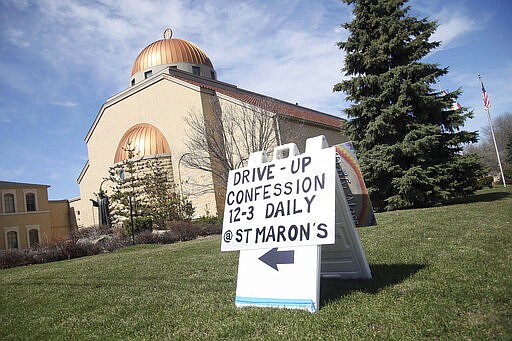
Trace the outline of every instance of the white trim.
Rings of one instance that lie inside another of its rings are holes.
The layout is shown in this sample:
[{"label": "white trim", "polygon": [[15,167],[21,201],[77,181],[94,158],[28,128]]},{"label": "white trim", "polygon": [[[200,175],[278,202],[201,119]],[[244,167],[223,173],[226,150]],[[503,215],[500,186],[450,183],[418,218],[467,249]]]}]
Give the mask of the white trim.
[{"label": "white trim", "polygon": [[0,216],[7,216],[20,215],[33,214],[37,214],[50,213],[50,210],[43,210],[41,211],[20,212],[8,213],[0,213]]},{"label": "white trim", "polygon": [[19,227],[15,226],[13,227],[4,227],[4,231],[5,247],[6,250],[11,250],[15,248],[9,248],[8,245],[8,241],[7,234],[10,232],[16,232],[17,240],[17,250],[21,250],[20,243]]},{"label": "white trim", "polygon": [[86,163],[83,167],[76,181],[78,185],[79,184],[80,185],[82,180],[86,173],[89,168],[90,164],[88,159]]},{"label": "white trim", "polygon": [[[143,80],[113,96],[107,99],[105,103],[101,107],[98,112],[94,121],[85,138],[85,142],[88,143],[105,110],[109,107],[145,89],[150,86],[163,80],[168,80],[199,92],[200,91],[200,87],[189,82],[175,78],[169,74],[169,68],[165,68],[156,73],[150,78]],[[188,72],[179,70],[177,70],[185,74],[192,74]]]}]

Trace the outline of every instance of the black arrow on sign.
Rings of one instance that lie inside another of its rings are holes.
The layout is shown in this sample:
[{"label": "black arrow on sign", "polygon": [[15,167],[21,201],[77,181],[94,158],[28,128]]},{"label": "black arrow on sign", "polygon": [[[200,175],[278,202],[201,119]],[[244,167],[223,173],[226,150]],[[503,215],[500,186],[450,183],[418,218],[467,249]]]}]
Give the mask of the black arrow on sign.
[{"label": "black arrow on sign", "polygon": [[294,250],[286,251],[278,251],[278,248],[273,248],[258,258],[260,260],[277,271],[279,271],[277,265],[278,264],[294,264]]}]

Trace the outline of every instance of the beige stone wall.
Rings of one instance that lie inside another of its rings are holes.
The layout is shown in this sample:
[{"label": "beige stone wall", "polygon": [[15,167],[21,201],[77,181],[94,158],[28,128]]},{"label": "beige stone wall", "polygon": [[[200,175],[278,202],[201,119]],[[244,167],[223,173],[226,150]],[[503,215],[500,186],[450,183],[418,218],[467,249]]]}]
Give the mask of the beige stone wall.
[{"label": "beige stone wall", "polygon": [[[280,135],[281,144],[292,143],[296,143],[301,153],[304,152],[305,144],[306,139],[320,135],[325,135],[330,146],[348,141],[348,138],[340,132],[341,126],[337,129],[329,127],[321,126],[307,122],[280,116],[276,127],[275,128],[275,133]],[[219,95],[220,104],[222,108],[229,108],[235,106],[235,107],[244,108],[251,107],[246,104],[226,96]],[[269,110],[272,110],[272,102],[268,102]],[[260,112],[264,112],[260,109],[254,109]],[[268,115],[274,115],[274,114],[268,111]]]},{"label": "beige stone wall", "polygon": [[[348,141],[347,137],[341,134],[339,129],[334,129],[286,119],[280,119],[279,124],[283,140],[283,144],[291,141],[296,143],[301,153],[305,152],[305,142],[307,138],[315,137],[321,135],[325,136],[330,146],[331,146]],[[300,141],[295,141],[295,140],[298,131],[301,137]]]},{"label": "beige stone wall", "polygon": [[[161,131],[170,146],[174,177],[176,180],[181,172],[183,192],[192,200],[198,215],[203,215],[206,209],[215,214],[215,207],[210,206],[214,199],[214,193],[197,195],[189,183],[211,181],[211,176],[195,170],[188,169],[178,160],[187,151],[184,144],[186,137],[186,130],[185,117],[192,111],[201,111],[201,101],[199,88],[184,82],[161,78],[157,81],[150,79],[131,88],[117,96],[110,99],[105,105],[100,118],[92,130],[87,141],[89,160],[89,167],[79,184],[80,188],[80,200],[72,203],[72,207],[79,216],[78,226],[90,226],[98,223],[97,208],[92,206],[90,199],[96,199],[94,193],[98,193],[101,182],[108,176],[108,169],[114,162],[114,156],[120,140],[127,130],[138,123],[148,123],[153,125]],[[108,190],[109,186],[108,181],[103,184],[102,190]],[[150,87],[144,87],[148,82],[154,82]]]},{"label": "beige stone wall", "polygon": [[69,210],[69,204],[67,200],[59,200],[57,201],[49,201],[51,222],[51,234],[53,238],[63,238],[68,236],[71,230]]}]

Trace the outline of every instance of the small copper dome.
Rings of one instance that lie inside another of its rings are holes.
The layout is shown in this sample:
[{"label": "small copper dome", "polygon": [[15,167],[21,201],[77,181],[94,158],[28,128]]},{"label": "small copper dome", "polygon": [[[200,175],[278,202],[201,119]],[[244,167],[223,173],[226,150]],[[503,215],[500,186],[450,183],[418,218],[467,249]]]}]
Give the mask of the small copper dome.
[{"label": "small copper dome", "polygon": [[189,63],[193,64],[206,65],[213,69],[212,63],[207,55],[198,47],[192,43],[185,40],[175,38],[171,38],[172,34],[164,33],[164,39],[152,43],[142,50],[136,59],[132,67],[131,76],[140,71],[148,69],[156,65],[183,63]]},{"label": "small copper dome", "polygon": [[129,159],[129,151],[130,149],[134,151],[133,157],[141,157],[147,155],[165,154],[170,153],[170,148],[165,138],[158,128],[150,124],[145,123],[141,123],[130,128],[123,136],[119,142],[115,156],[114,163],[117,163]]}]

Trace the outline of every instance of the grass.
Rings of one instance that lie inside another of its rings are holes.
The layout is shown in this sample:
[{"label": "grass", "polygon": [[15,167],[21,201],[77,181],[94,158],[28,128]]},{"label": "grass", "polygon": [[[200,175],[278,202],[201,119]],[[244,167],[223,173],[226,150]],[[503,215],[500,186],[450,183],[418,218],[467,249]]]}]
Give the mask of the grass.
[{"label": "grass", "polygon": [[321,309],[315,314],[296,310],[253,308],[237,309],[234,305],[238,256],[236,252],[221,253],[219,236],[168,245],[141,245],[122,249],[112,253],[60,262],[0,270],[0,340],[162,339],[177,340],[220,339],[242,340],[249,339],[395,340],[512,339],[512,189],[497,188],[480,192],[467,200],[454,201],[442,207],[381,213],[377,215],[378,226],[359,230],[373,275],[373,280],[355,281],[321,280]]}]

